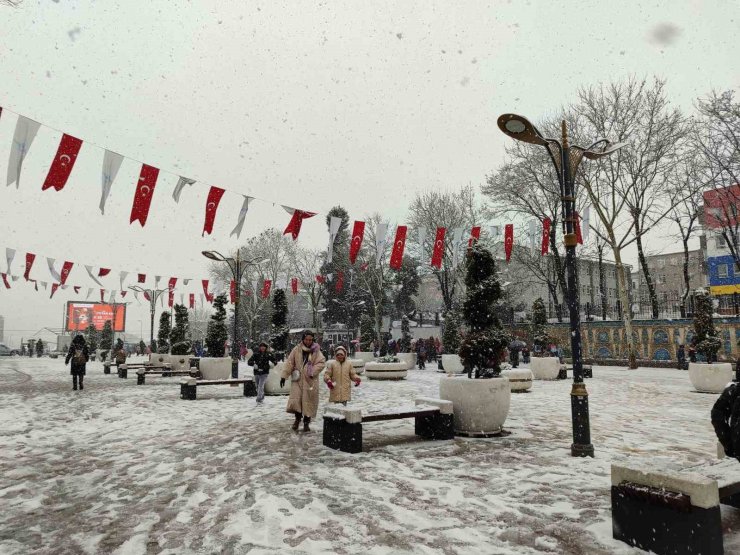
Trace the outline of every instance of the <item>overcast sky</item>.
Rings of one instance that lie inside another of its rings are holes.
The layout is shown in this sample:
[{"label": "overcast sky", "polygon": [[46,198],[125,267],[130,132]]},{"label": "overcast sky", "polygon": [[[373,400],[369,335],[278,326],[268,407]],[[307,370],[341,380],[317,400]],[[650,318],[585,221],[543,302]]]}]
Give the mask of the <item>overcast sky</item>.
[{"label": "overcast sky", "polygon": [[[103,151],[84,143],[68,185],[62,192],[40,190],[61,134],[42,127],[24,164],[19,188],[5,186],[6,168],[16,116],[5,111],[0,119],[0,267],[5,272],[4,247],[18,248],[13,272],[20,274],[26,250],[58,259],[162,276],[208,277],[202,249],[230,250],[237,244],[229,236],[245,193],[268,200],[251,204],[242,240],[270,226],[284,227],[289,219],[279,204],[323,212],[336,203],[344,206],[355,220],[379,210],[392,223],[404,221],[408,203],[419,190],[477,185],[501,161],[506,137],[495,127],[498,114],[513,111],[537,120],[573,99],[578,87],[634,74],[666,77],[670,98],[684,108],[711,89],[738,88],[738,1],[590,2],[545,1],[473,2],[304,2],[272,0],[268,2],[129,0],[125,2],[26,0],[17,10],[0,6],[0,106],[129,157],[200,181],[184,192],[179,206],[170,199],[177,177],[161,173],[146,228],[127,224],[140,163],[125,160],[114,184],[104,217],[98,209]],[[53,299],[18,281],[10,291],[0,290],[0,314],[6,317],[6,343],[13,343],[44,326],[61,327],[64,301],[76,297],[61,291]],[[204,206],[209,184],[226,188],[212,237],[201,238]],[[327,239],[323,219],[307,220],[299,242],[323,248]],[[138,334],[141,318],[147,336],[148,309],[134,302],[129,311],[128,330]],[[95,287],[81,267],[71,274],[69,284]],[[37,260],[32,277],[52,281],[43,258]],[[673,250],[673,241],[656,237],[650,247],[658,251]],[[118,289],[117,278],[105,284]]]}]

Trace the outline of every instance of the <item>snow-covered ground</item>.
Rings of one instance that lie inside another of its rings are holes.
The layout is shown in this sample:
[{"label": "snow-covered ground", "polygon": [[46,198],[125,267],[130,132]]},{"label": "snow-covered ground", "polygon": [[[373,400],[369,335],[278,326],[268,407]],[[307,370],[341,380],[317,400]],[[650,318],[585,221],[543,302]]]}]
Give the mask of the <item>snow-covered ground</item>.
[{"label": "snow-covered ground", "polygon": [[[639,552],[611,539],[609,463],[634,457],[664,463],[698,463],[715,457],[715,443],[708,415],[716,396],[692,392],[687,373],[674,370],[597,368],[588,384],[595,459],[571,458],[570,382],[536,382],[531,393],[513,395],[507,427],[513,434],[501,439],[428,442],[415,439],[412,420],[375,423],[364,426],[366,452],[352,456],[323,448],[320,421],[309,434],[291,432],[292,417],[284,412],[285,397],[268,397],[263,407],[241,396],[241,388],[215,386],[198,390],[198,401],[180,401],[178,379],[152,379],[144,386],[103,373],[101,363],[90,363],[84,392],[72,392],[70,376],[61,359],[0,359],[0,553],[174,553],[442,553],[559,553],[598,554]],[[406,382],[365,382],[353,391],[355,404],[374,409],[410,405],[416,396],[437,396],[440,373],[412,370]],[[740,511],[723,507],[726,553],[740,549]],[[322,386],[322,407],[329,396]]]}]

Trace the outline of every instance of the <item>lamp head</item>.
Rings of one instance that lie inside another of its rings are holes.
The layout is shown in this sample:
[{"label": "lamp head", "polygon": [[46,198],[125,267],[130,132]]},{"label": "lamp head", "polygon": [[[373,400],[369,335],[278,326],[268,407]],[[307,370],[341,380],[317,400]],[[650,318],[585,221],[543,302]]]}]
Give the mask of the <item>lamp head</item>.
[{"label": "lamp head", "polygon": [[503,114],[498,118],[497,123],[501,131],[512,138],[525,142],[542,146],[546,146],[546,142],[544,138],[534,125],[524,117],[516,114]]},{"label": "lamp head", "polygon": [[202,251],[203,256],[212,260],[217,261],[224,261],[226,260],[223,256],[218,253],[214,251]]}]

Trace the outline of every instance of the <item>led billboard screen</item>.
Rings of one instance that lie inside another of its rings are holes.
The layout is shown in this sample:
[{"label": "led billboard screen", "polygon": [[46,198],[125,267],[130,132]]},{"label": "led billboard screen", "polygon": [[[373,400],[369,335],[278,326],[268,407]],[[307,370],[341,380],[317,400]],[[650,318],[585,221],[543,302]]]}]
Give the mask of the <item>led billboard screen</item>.
[{"label": "led billboard screen", "polygon": [[111,320],[114,331],[119,332],[125,331],[125,304],[117,304],[86,302],[67,302],[66,331],[84,331],[91,324],[98,330],[102,330],[106,321]]}]

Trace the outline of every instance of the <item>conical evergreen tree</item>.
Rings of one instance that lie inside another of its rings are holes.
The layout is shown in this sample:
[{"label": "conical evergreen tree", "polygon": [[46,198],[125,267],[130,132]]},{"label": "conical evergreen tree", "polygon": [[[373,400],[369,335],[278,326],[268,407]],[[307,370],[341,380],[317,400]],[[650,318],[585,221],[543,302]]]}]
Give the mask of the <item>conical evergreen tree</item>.
[{"label": "conical evergreen tree", "polygon": [[288,347],[289,329],[287,325],[288,308],[284,289],[278,289],[274,292],[273,299],[273,310],[271,326],[271,345],[277,360],[282,360]]},{"label": "conical evergreen tree", "polygon": [[113,344],[113,339],[114,335],[112,327],[112,322],[108,319],[104,324],[104,326],[100,336],[100,348],[104,351],[108,351],[112,348]]},{"label": "conical evergreen tree", "polygon": [[215,311],[208,323],[205,341],[208,351],[208,357],[223,357],[225,352],[225,344],[228,338],[228,332],[226,326],[226,311],[224,307],[227,301],[225,294],[217,296],[214,300],[213,304]]},{"label": "conical evergreen tree", "polygon": [[697,352],[705,357],[708,362],[717,362],[717,353],[720,349],[722,345],[721,339],[718,335],[713,322],[713,310],[712,299],[708,292],[704,289],[698,289],[695,294],[695,302],[694,323],[696,347]]},{"label": "conical evergreen tree", "polygon": [[401,328],[402,334],[400,342],[400,352],[409,352],[413,338],[413,336],[410,331],[410,324],[408,316],[404,314],[401,320]]},{"label": "conical evergreen tree", "polygon": [[548,322],[547,319],[546,307],[542,298],[537,298],[532,305],[532,320],[530,328],[530,333],[533,344],[539,348],[540,351],[545,350],[548,344],[551,340],[546,328]]},{"label": "conical evergreen tree", "polygon": [[170,349],[169,338],[171,331],[171,320],[169,312],[163,312],[160,317],[159,328],[158,330],[157,341],[158,346],[157,353],[168,353]]},{"label": "conical evergreen tree", "polygon": [[181,355],[189,354],[192,350],[192,342],[190,338],[190,333],[188,317],[188,310],[184,305],[176,304],[174,307],[174,312],[175,324],[169,335],[172,354]]},{"label": "conical evergreen tree", "polygon": [[85,340],[91,353],[97,349],[99,340],[99,334],[94,325],[90,324],[86,329],[84,333]]},{"label": "conical evergreen tree", "polygon": [[44,342],[40,339],[38,339],[35,346],[36,352],[37,357],[41,357],[44,353]]},{"label": "conical evergreen tree", "polygon": [[454,354],[458,352],[461,340],[460,319],[458,312],[453,308],[452,310],[448,310],[444,316],[444,323],[442,335],[442,346],[445,354]]}]

